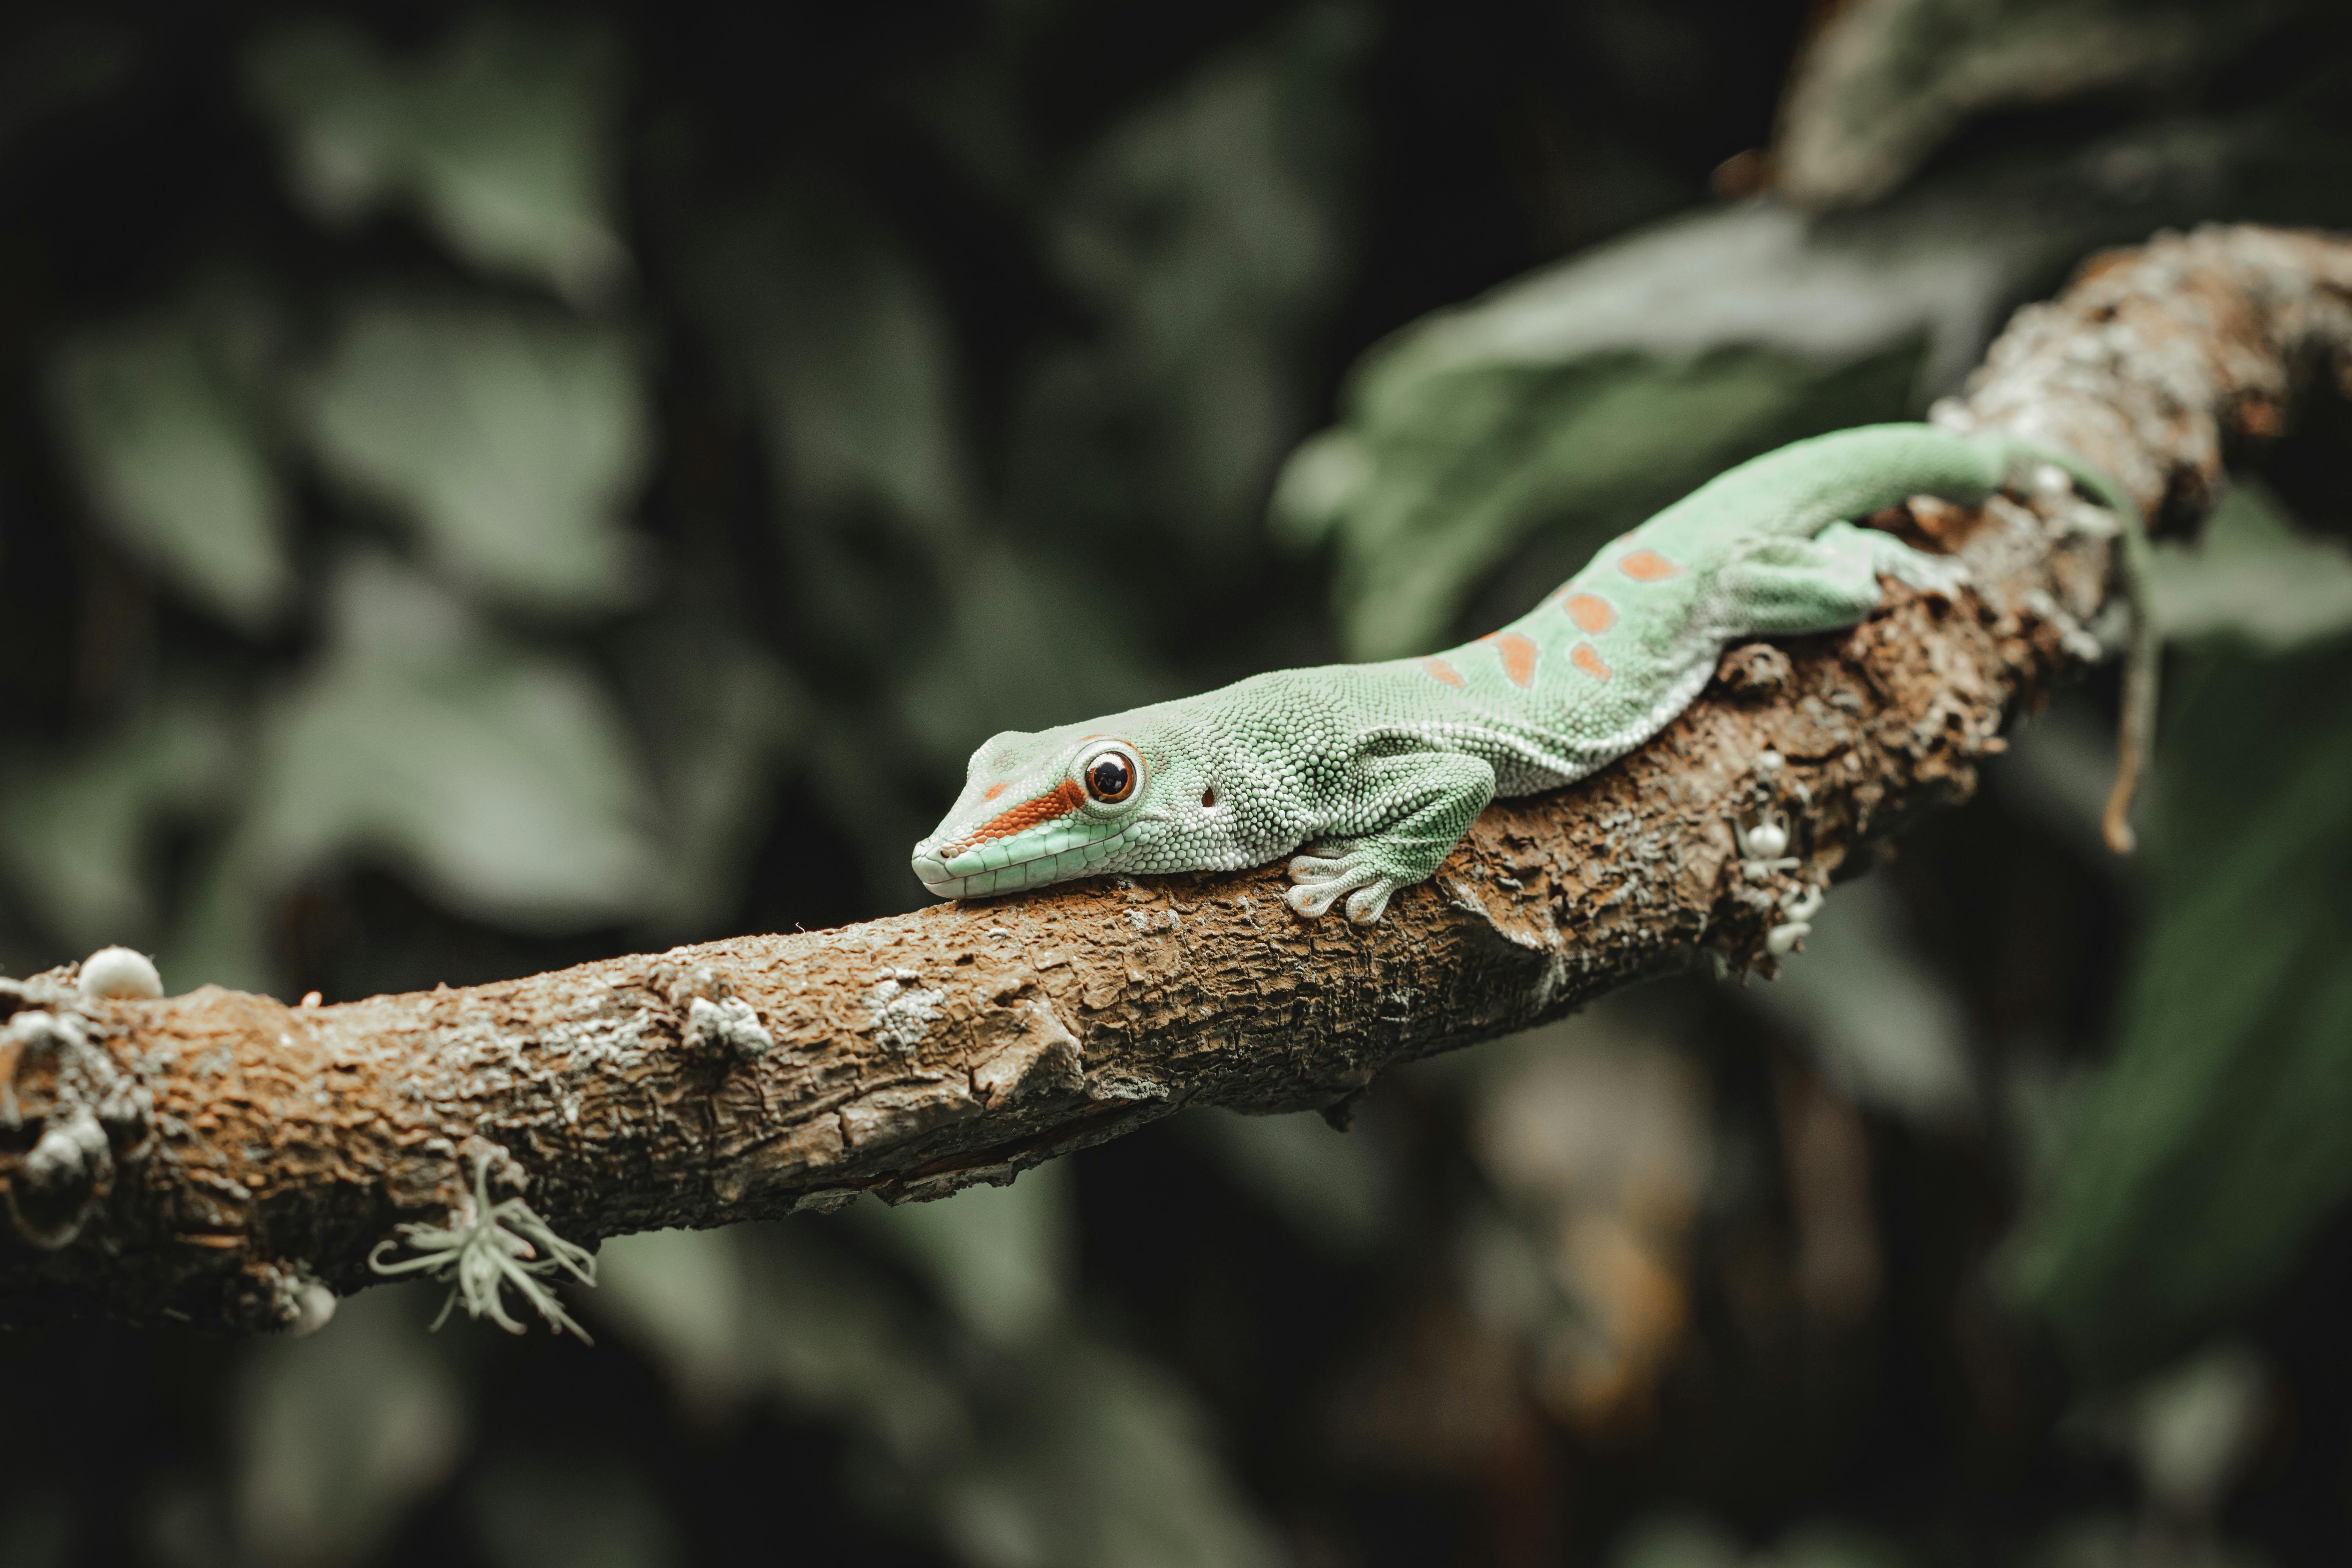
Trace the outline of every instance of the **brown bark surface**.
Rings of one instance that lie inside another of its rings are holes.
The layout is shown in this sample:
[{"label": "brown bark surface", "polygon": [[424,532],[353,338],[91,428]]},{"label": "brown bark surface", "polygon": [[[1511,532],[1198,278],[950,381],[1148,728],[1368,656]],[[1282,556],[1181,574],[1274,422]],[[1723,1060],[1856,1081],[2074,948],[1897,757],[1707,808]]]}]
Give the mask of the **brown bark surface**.
[{"label": "brown bark surface", "polygon": [[[83,1000],[70,968],[0,987],[0,1170],[10,1221],[0,1228],[0,1319],[84,1314],[249,1331],[287,1327],[309,1278],[344,1292],[370,1282],[366,1254],[402,1221],[443,1221],[484,1153],[497,1180],[576,1241],[657,1226],[705,1226],[836,1204],[862,1192],[919,1199],[1013,1172],[1198,1102],[1267,1111],[1340,1104],[1388,1066],[1532,1026],[1636,978],[1700,961],[1769,973],[1806,890],[1867,866],[1871,846],[1921,813],[1967,797],[2006,720],[2095,659],[2115,602],[2113,520],[2060,489],[1962,511],[1923,504],[1890,519],[1962,554],[1975,584],[1953,604],[1890,587],[1887,605],[1852,633],[1732,650],[1716,684],[1651,745],[1570,790],[1492,805],[1433,882],[1400,894],[1378,928],[1293,917],[1282,870],[1082,885],[796,935],[757,935],[490,984],[307,1008],[212,987],[152,1003]],[[2058,301],[2021,310],[1945,420],[2070,447],[2120,479],[2151,516],[2194,517],[2219,493],[2226,442],[2281,431],[2300,389],[2324,374],[2352,392],[2352,242],[2234,227],[2164,239],[2095,259]],[[1788,863],[1746,867],[1733,832],[1770,814],[1789,822]]]}]

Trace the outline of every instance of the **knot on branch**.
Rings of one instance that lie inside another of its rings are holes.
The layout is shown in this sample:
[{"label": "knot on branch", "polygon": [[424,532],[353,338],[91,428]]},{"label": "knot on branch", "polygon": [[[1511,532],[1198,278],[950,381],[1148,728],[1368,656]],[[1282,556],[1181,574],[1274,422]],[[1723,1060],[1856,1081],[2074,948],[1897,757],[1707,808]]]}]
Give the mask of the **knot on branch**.
[{"label": "knot on branch", "polygon": [[77,989],[51,974],[28,981],[0,983],[0,1182],[5,1182],[9,1221],[21,1238],[47,1252],[73,1242],[112,1190],[120,1165],[142,1156],[149,1145],[152,1095],[89,1037],[100,1021]]}]

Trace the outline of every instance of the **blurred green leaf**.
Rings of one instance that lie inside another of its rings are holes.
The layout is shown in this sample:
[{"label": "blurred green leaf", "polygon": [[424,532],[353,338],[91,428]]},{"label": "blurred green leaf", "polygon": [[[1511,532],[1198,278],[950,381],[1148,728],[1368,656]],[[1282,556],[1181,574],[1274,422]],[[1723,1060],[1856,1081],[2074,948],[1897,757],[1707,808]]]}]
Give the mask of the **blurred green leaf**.
[{"label": "blurred green leaf", "polygon": [[1906,1568],[1912,1557],[1897,1542],[1874,1531],[1847,1524],[1824,1522],[1803,1525],[1790,1531],[1773,1552],[1764,1556],[1759,1568]]},{"label": "blurred green leaf", "polygon": [[2163,541],[2155,549],[2151,587],[2157,619],[2168,638],[2224,637],[2241,641],[2258,652],[2279,653],[2352,629],[2352,552],[2337,540],[2298,531],[2271,489],[2256,478],[2237,479],[2192,545]]},{"label": "blurred green leaf", "polygon": [[2067,1521],[2023,1560],[2028,1568],[2272,1568],[2273,1560],[2260,1551],[2237,1543],[2208,1538],[2186,1538],[2152,1531],[2146,1520],[2112,1516],[2092,1516]]},{"label": "blurred green leaf", "polygon": [[1089,1568],[1115,1563],[1124,1568],[1276,1568],[1283,1553],[1215,1459],[1198,1409],[1164,1374],[1131,1356],[1080,1337],[1034,1346],[1022,1366],[1017,1400],[1001,1411],[944,1486],[939,1505],[946,1536],[972,1568]]},{"label": "blurred green leaf", "polygon": [[2021,1235],[2013,1279],[2024,1300],[2048,1315],[2087,1374],[2104,1381],[2149,1365],[2221,1312],[2263,1290],[2294,1263],[2305,1237],[2352,1191],[2352,731],[2333,720],[2352,707],[2352,650],[2340,646],[2287,659],[2209,656],[2176,685],[2177,707],[2167,717],[2151,826],[2151,911],[2125,992],[2116,1057],[2093,1086],[2046,1194]]},{"label": "blurred green leaf", "polygon": [[670,1229],[614,1237],[599,1248],[598,1315],[618,1320],[626,1333],[649,1349],[669,1374],[697,1401],[735,1397],[739,1374],[735,1363],[745,1338],[748,1289],[737,1231]]},{"label": "blurred green leaf", "polygon": [[1183,1124],[1234,1178],[1275,1208],[1309,1242],[1344,1255],[1368,1253],[1388,1230],[1394,1194],[1393,1153],[1380,1134],[1378,1118],[1360,1111],[1354,1127],[1343,1134],[1328,1124],[1319,1111],[1263,1117],[1207,1109],[1183,1118]]},{"label": "blurred green leaf", "polygon": [[238,857],[260,884],[277,888],[352,854],[383,856],[457,910],[514,926],[548,930],[632,916],[661,885],[651,796],[628,735],[604,689],[572,661],[509,643],[486,631],[440,590],[377,557],[349,565],[334,588],[332,644],[320,665],[268,708],[257,763],[255,795],[238,838]]},{"label": "blurred green leaf", "polygon": [[154,931],[157,915],[151,855],[158,829],[171,817],[210,812],[225,805],[240,772],[240,723],[222,700],[189,689],[171,688],[112,734],[61,756],[40,760],[20,756],[0,773],[0,859],[42,919],[79,952],[112,942],[143,943]]},{"label": "blurred green leaf", "polygon": [[1925,1122],[1947,1121],[1973,1109],[1975,1095],[1965,1017],[1947,982],[1919,960],[1904,941],[1903,912],[1886,883],[1874,878],[1835,890],[1812,920],[1802,954],[1784,961],[1777,983],[1754,994],[1757,1005],[1798,1028],[1825,1075],[1847,1094]]},{"label": "blurred green leaf", "polygon": [[1791,79],[1774,152],[1778,186],[1795,201],[1815,207],[1844,206],[1876,199],[1896,188],[1969,119],[1990,110],[2050,103],[2119,88],[2162,89],[2212,70],[2257,33],[2298,11],[2318,12],[2316,0],[2270,0],[2220,7],[2188,0],[1863,0],[1829,16],[1801,58]]},{"label": "blurred green leaf", "polygon": [[236,1406],[236,1511],[248,1561],[312,1566],[358,1562],[380,1544],[407,1507],[442,1482],[457,1461],[468,1420],[461,1392],[415,1310],[414,1295],[380,1289],[344,1300],[328,1328],[310,1338],[258,1344],[243,1368]]},{"label": "blurred green leaf", "polygon": [[1573,562],[1734,461],[1804,434],[1905,414],[1959,380],[2009,304],[2105,238],[2134,238],[2156,225],[2213,211],[2218,191],[2243,192],[2250,205],[2291,190],[2300,210],[2342,197],[2347,153],[2341,143],[2252,113],[2238,121],[2152,124],[2043,163],[1962,171],[1866,212],[1815,220],[1766,200],[1694,213],[1627,236],[1405,328],[1362,357],[1344,390],[1339,426],[1304,446],[1276,488],[1272,525],[1295,544],[1336,542],[1335,606],[1343,644],[1358,658],[1411,653],[1441,642],[1476,584],[1542,531],[1557,531]]},{"label": "blurred green leaf", "polygon": [[1035,730],[1175,695],[1165,680],[1147,666],[1116,605],[1057,563],[987,542],[977,542],[962,558],[952,599],[929,654],[899,684],[899,705],[909,731],[939,758],[960,765],[977,744],[1002,730]]},{"label": "blurred green leaf", "polygon": [[652,459],[650,419],[632,344],[621,331],[492,306],[378,303],[355,310],[341,331],[307,403],[310,437],[328,472],[393,506],[423,531],[436,555],[456,575],[506,597],[562,610],[617,605],[633,595],[639,551],[622,523]]},{"label": "blurred green leaf", "polygon": [[617,97],[613,51],[600,37],[576,28],[489,13],[470,17],[432,56],[412,62],[394,58],[345,23],[310,21],[281,26],[255,45],[247,62],[247,87],[283,138],[291,184],[316,216],[348,225],[396,200],[412,201],[457,255],[480,268],[540,279],[578,305],[604,300],[627,276],[628,259],[611,211],[613,139]]},{"label": "blurred green leaf", "polygon": [[583,1463],[571,1458],[529,1458],[509,1454],[486,1462],[467,1490],[476,1533],[494,1568],[664,1568],[685,1561],[675,1529],[638,1473],[619,1462]]},{"label": "blurred green leaf", "polygon": [[1702,1520],[1671,1515],[1644,1520],[1626,1531],[1609,1557],[1611,1568],[1739,1568],[1746,1558],[1736,1539],[1719,1526]]},{"label": "blurred green leaf", "polygon": [[1328,3],[1310,9],[1265,41],[1234,52],[1113,128],[1076,167],[1054,206],[1049,240],[1063,271],[1105,326],[1099,354],[1064,363],[1062,393],[1080,418],[1132,397],[1148,409],[1150,483],[1172,499],[1189,525],[1172,543],[1228,549],[1248,536],[1270,471],[1301,421],[1302,338],[1331,303],[1349,265],[1343,242],[1355,196],[1351,76],[1370,30],[1358,7]]},{"label": "blurred green leaf", "polygon": [[1066,1309],[1066,1293],[1074,1268],[1074,1197],[1066,1162],[1054,1162],[1029,1171],[1006,1186],[971,1186],[943,1200],[891,1206],[861,1203],[853,1212],[866,1228],[921,1269],[968,1327],[982,1338],[1003,1344],[1030,1339],[1055,1322]]},{"label": "blurred green leaf", "polygon": [[856,200],[832,190],[793,188],[711,227],[698,247],[692,286],[713,342],[759,397],[770,447],[793,493],[817,511],[877,506],[934,540],[953,533],[969,508],[951,329],[934,292],[898,240]]},{"label": "blurred green leaf", "polygon": [[[1211,1451],[1195,1405],[1157,1373],[1044,1310],[1058,1259],[1059,1191],[1004,1202],[1036,1180],[1033,1171],[1013,1187],[898,1210],[877,1221],[978,1324],[1026,1336],[998,1341],[997,1356],[954,1355],[952,1333],[887,1287],[875,1269],[799,1225],[615,1237],[601,1254],[599,1306],[653,1350],[694,1396],[710,1402],[768,1397],[845,1420],[873,1446],[862,1484],[872,1507],[928,1522],[971,1568],[1271,1568],[1278,1554]],[[970,1239],[946,1235],[955,1221],[982,1223]],[[982,1258],[991,1245],[1012,1247],[1017,1259]],[[1021,1269],[1043,1272],[1045,1284],[1013,1280]]]},{"label": "blurred green leaf", "polygon": [[674,930],[707,931],[734,909],[742,894],[778,761],[800,737],[807,705],[797,681],[772,658],[714,617],[680,614],[657,621],[632,640],[624,676],[640,731],[646,738],[659,811],[665,886],[648,900],[651,915]]},{"label": "blurred green leaf", "polygon": [[2059,693],[2042,714],[2020,715],[2010,732],[2011,749],[1987,773],[2003,806],[2060,837],[2077,850],[2080,862],[2120,878],[2129,867],[2105,847],[2100,824],[2116,770],[2116,732],[2111,713],[2098,711],[2087,697],[2078,691]]},{"label": "blurred green leaf", "polygon": [[2259,1356],[2243,1344],[2226,1343],[2210,1348],[2148,1379],[2117,1411],[2112,1435],[2136,1459],[2147,1498],[2170,1518],[2212,1523],[2231,1486],[2255,1457],[2273,1411],[2269,1377]]},{"label": "blurred green leaf", "polygon": [[184,313],[100,330],[68,343],[53,366],[54,400],[71,453],[100,519],[120,542],[208,608],[248,631],[263,626],[281,605],[293,581],[285,549],[289,519],[257,409],[258,378],[269,329],[257,313],[237,309],[193,307]]},{"label": "blurred green leaf", "polygon": [[1409,653],[1440,639],[1474,586],[1540,529],[1572,531],[1580,555],[1732,461],[1807,431],[1900,414],[1921,381],[1932,384],[1972,353],[2021,259],[2019,234],[1996,225],[1960,233],[1944,214],[1916,215],[1911,223],[1821,231],[1788,210],[1759,203],[1675,220],[1499,289],[1478,301],[1425,318],[1372,350],[1351,374],[1341,427],[1302,447],[1276,493],[1275,525],[1296,542],[1337,536],[1339,630],[1354,658]]},{"label": "blurred green leaf", "polygon": [[784,504],[774,510],[784,553],[782,585],[809,634],[865,665],[872,679],[841,693],[852,754],[871,752],[876,716],[890,710],[877,687],[934,644],[927,629],[940,598],[958,595],[958,561],[971,508],[952,328],[931,286],[899,241],[857,197],[830,185],[794,184],[700,229],[687,257],[687,294],[714,353],[750,399]]},{"label": "blurred green leaf", "polygon": [[1626,1531],[1610,1557],[1611,1568],[1902,1568],[1911,1560],[1895,1543],[1874,1531],[1839,1523],[1810,1523],[1791,1530],[1775,1549],[1751,1555],[1743,1552],[1731,1533],[1706,1521],[1666,1514],[1643,1521]]},{"label": "blurred green leaf", "polygon": [[793,1407],[843,1421],[899,1463],[919,1469],[961,1442],[969,1415],[942,1361],[939,1334],[866,1267],[800,1226],[665,1232],[614,1237],[600,1252],[599,1309],[650,1349],[692,1398],[720,1405],[777,1397]]}]

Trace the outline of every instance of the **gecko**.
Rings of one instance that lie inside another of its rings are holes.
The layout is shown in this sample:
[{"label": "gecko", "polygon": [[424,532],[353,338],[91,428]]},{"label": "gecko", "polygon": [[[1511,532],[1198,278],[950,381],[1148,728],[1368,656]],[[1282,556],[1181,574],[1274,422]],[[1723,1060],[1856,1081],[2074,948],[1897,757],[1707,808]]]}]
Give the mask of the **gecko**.
[{"label": "gecko", "polygon": [[1216,690],[1039,731],[999,733],[975,750],[962,791],[936,830],[913,848],[913,871],[940,898],[995,896],[1085,877],[1243,869],[1291,855],[1286,900],[1298,916],[1318,920],[1338,905],[1358,924],[1378,921],[1396,891],[1431,878],[1491,799],[1552,790],[1591,774],[1653,737],[1702,692],[1731,642],[1850,628],[1881,604],[1881,575],[1949,597],[1967,578],[1962,565],[1854,521],[1918,495],[1975,507],[1999,489],[2019,462],[2053,464],[2120,517],[2119,569],[2133,624],[2125,679],[2121,758],[2103,825],[2111,847],[2130,849],[2129,805],[2149,739],[2158,642],[2147,605],[2147,540],[2137,507],[2118,485],[2079,458],[1997,433],[1964,435],[1921,423],[1865,426],[1794,442],[1729,468],[1601,549],[1587,565],[1526,615],[1477,640],[1426,657],[1261,673]]}]

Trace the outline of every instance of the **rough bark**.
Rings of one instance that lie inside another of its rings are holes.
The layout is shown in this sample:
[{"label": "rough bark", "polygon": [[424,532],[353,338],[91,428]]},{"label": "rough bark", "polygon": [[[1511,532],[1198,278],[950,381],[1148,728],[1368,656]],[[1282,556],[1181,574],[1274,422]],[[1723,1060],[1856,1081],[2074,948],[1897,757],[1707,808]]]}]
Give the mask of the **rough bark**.
[{"label": "rough bark", "polygon": [[[1871,846],[1925,811],[1966,798],[2005,721],[2096,658],[2116,603],[2112,519],[2052,488],[1969,513],[1922,503],[1883,521],[1934,537],[1966,558],[1975,584],[1953,604],[1901,591],[1853,632],[1733,650],[1714,687],[1650,746],[1574,788],[1491,806],[1433,883],[1403,892],[1377,929],[1294,918],[1281,870],[1078,886],[798,935],[757,935],[485,985],[307,1008],[212,987],[155,1002],[88,1001],[70,968],[0,987],[0,1168],[10,1223],[0,1226],[0,1315],[16,1321],[71,1312],[248,1331],[289,1327],[312,1279],[343,1293],[370,1282],[366,1255],[401,1222],[444,1220],[480,1155],[562,1234],[584,1242],[651,1226],[704,1226],[838,1204],[863,1191],[908,1200],[990,1181],[1196,1103],[1264,1111],[1341,1105],[1387,1066],[1532,1026],[1636,978],[1701,961],[1769,972],[1799,929],[1807,891],[1869,863]],[[2003,428],[2074,449],[2118,477],[2152,516],[2193,517],[2219,493],[2225,442],[2278,433],[2299,391],[2322,374],[2352,391],[2352,242],[2235,227],[2098,258],[2056,302],[2021,310],[1944,422]],[[1733,833],[1770,815],[1789,824],[1785,855],[1752,865]]]}]

